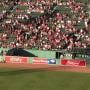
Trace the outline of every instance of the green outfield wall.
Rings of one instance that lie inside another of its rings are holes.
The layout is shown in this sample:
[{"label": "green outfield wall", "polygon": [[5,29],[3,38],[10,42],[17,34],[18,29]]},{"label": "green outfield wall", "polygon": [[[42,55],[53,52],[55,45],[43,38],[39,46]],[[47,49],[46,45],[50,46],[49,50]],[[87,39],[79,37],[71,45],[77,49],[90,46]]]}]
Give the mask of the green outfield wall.
[{"label": "green outfield wall", "polygon": [[[52,51],[40,50],[24,49],[27,51],[31,53],[40,58],[46,58],[51,59],[55,59],[58,61],[56,62],[57,64],[60,63],[60,60],[63,56],[63,58],[72,59],[73,57],[73,52],[67,52],[63,50],[56,51]],[[84,54],[80,52],[81,53],[78,52],[74,58],[78,59],[82,59],[86,60],[89,65],[90,63],[90,56]],[[7,48],[0,48],[0,53],[2,50],[6,51],[10,50]],[[32,63],[32,57],[29,57],[29,63]],[[1,56],[0,58],[0,62],[1,61],[5,58]],[[75,52],[74,51],[74,53],[75,53]]]}]

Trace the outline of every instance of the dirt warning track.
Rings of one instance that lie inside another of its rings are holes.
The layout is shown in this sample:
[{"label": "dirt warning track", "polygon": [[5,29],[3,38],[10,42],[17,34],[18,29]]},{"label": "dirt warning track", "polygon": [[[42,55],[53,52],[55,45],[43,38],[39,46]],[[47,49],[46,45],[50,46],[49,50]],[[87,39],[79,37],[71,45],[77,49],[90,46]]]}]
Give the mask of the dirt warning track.
[{"label": "dirt warning track", "polygon": [[61,66],[57,65],[59,66],[53,65],[43,65],[39,64],[41,65],[35,64],[19,64],[5,63],[0,63],[0,68],[10,68],[14,69],[12,68],[16,69],[14,68],[19,69],[35,69],[39,70],[52,71],[61,71],[74,72],[79,72],[86,73],[90,73],[90,68],[88,67],[75,67],[65,66]]}]

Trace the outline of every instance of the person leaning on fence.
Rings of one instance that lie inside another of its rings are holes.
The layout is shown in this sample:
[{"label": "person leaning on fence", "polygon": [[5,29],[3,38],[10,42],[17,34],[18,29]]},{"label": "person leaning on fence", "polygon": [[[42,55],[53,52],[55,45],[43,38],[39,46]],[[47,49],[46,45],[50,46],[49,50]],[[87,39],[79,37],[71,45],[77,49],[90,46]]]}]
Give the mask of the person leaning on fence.
[{"label": "person leaning on fence", "polygon": [[4,50],[1,51],[0,61],[1,63],[5,63],[5,58],[4,60],[6,53],[6,51]]}]

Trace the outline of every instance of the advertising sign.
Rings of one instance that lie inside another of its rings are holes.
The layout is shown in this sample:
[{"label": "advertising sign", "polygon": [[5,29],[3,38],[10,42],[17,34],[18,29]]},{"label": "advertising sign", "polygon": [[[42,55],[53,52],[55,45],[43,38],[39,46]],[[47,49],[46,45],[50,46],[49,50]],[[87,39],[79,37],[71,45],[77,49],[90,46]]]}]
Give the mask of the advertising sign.
[{"label": "advertising sign", "polygon": [[45,58],[38,58],[36,57],[32,59],[33,64],[47,64],[47,59]]},{"label": "advertising sign", "polygon": [[61,61],[61,65],[66,66],[72,66],[81,67],[85,67],[86,65],[86,64],[85,60],[72,60],[62,59]]},{"label": "advertising sign", "polygon": [[5,62],[8,63],[28,63],[28,57],[24,57],[12,56],[5,56]]},{"label": "advertising sign", "polygon": [[48,64],[56,64],[56,60],[54,59],[48,59]]}]

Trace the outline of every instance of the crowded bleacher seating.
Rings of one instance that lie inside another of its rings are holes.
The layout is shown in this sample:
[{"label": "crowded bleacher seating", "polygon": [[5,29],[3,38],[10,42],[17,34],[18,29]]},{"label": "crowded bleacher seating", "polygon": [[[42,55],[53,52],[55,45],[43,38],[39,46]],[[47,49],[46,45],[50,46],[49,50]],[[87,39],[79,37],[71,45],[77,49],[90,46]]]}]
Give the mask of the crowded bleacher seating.
[{"label": "crowded bleacher seating", "polygon": [[26,48],[44,50],[58,50],[60,49],[71,50],[74,48],[86,48],[90,47],[90,30],[89,11],[90,11],[88,6],[89,0],[12,0],[1,0],[0,5],[0,47],[7,48],[19,47]]}]

